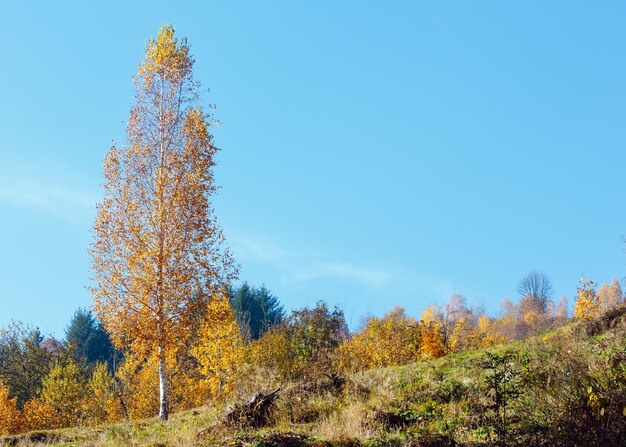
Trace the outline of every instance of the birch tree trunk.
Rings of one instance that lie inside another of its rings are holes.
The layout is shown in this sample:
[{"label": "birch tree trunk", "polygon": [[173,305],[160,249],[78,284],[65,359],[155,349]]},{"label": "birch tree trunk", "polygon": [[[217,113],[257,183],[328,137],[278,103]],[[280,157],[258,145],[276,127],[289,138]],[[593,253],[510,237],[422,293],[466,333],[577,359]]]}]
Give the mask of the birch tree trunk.
[{"label": "birch tree trunk", "polygon": [[159,377],[159,390],[160,406],[158,419],[162,421],[167,421],[169,416],[169,412],[167,390],[167,381],[166,370],[165,357],[163,348],[159,347],[158,353],[159,359],[158,367]]}]

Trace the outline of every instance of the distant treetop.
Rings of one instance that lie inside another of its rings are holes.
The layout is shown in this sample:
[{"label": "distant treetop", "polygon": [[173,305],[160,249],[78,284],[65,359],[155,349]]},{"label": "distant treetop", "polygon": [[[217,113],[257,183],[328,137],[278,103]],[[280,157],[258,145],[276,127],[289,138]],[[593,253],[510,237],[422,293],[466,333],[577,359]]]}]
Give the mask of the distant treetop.
[{"label": "distant treetop", "polygon": [[232,289],[230,293],[231,297],[231,303],[236,319],[240,326],[245,337],[252,339],[257,339],[266,331],[271,327],[282,322],[285,317],[284,309],[276,296],[272,294],[270,290],[263,285],[259,288],[251,287],[246,281],[238,288]]}]

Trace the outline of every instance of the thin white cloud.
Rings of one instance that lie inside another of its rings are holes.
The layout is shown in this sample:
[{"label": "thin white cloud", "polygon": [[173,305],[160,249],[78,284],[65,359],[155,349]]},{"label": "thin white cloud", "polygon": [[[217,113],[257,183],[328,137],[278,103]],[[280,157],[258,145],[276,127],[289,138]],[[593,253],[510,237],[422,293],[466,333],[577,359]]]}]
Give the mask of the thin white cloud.
[{"label": "thin white cloud", "polygon": [[46,184],[29,180],[20,179],[14,181],[0,180],[0,202],[6,203],[21,207],[33,208],[42,211],[73,221],[78,221],[83,219],[85,215],[93,208],[96,201],[94,197],[72,188],[58,184]]},{"label": "thin white cloud", "polygon": [[392,272],[380,269],[367,267],[340,261],[333,261],[318,264],[307,267],[293,274],[294,279],[300,281],[308,281],[322,277],[329,277],[348,280],[360,283],[369,287],[381,287],[394,280],[395,276]]},{"label": "thin white cloud", "polygon": [[242,262],[256,262],[271,266],[276,269],[284,282],[292,284],[300,284],[321,278],[332,278],[350,281],[361,284],[369,288],[376,288],[384,286],[391,282],[396,276],[393,272],[383,269],[340,260],[329,260],[325,254],[307,247],[302,246],[287,248],[282,244],[268,237],[246,233],[234,232],[229,238],[231,247],[237,259]]},{"label": "thin white cloud", "polygon": [[255,236],[248,234],[236,233],[229,237],[229,242],[233,251],[239,260],[253,260],[266,262],[271,261],[277,261],[284,260],[289,257],[289,253],[278,244],[266,238]]}]

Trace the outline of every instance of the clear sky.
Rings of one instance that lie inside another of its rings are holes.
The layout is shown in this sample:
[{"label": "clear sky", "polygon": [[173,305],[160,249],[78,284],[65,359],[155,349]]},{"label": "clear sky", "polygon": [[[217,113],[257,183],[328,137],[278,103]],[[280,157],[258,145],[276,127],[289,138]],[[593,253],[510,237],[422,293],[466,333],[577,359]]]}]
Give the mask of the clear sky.
[{"label": "clear sky", "polygon": [[230,245],[242,267],[241,279],[270,288],[289,309],[312,304],[320,298],[342,307],[353,328],[364,314],[382,314],[397,303],[416,316],[431,302],[444,303],[452,292],[463,293],[471,304],[483,303],[495,314],[503,297],[517,298],[516,281],[531,269],[543,270],[552,280],[556,295],[572,299],[581,275],[603,282],[626,276],[626,259],[621,238],[626,232],[626,54],[626,6],[625,2],[466,1],[446,2],[290,1],[114,2],[21,2],[0,0],[0,271],[0,326],[14,318],[60,336],[75,308],[90,305],[88,248],[95,204],[101,194],[102,160],[113,139],[121,144],[133,92],[132,79],[148,39],[163,23],[175,23],[179,35],[188,37],[196,61],[196,76],[208,90],[204,103],[215,103],[222,126],[214,131],[220,151],[216,175],[222,189],[214,205]]}]

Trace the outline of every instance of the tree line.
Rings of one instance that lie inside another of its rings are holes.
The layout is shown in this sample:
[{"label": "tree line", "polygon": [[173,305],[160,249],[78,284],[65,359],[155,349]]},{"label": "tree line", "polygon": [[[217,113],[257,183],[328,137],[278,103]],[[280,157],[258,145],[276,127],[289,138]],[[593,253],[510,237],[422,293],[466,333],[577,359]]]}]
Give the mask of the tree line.
[{"label": "tree line", "polygon": [[[535,295],[525,290],[517,304],[505,300],[499,316],[489,317],[482,310],[470,307],[462,295],[453,294],[445,306],[430,305],[417,320],[397,306],[381,317],[368,317],[354,333],[349,331],[343,312],[320,301],[314,305],[286,313],[278,298],[266,287],[253,287],[245,283],[238,288],[230,288],[227,295],[212,299],[202,313],[192,335],[183,348],[167,359],[168,373],[167,379],[171,394],[171,410],[177,411],[201,406],[211,401],[222,402],[258,389],[304,380],[316,380],[327,374],[347,374],[372,368],[392,366],[433,359],[455,352],[486,347],[534,335],[570,322],[566,305],[554,306],[548,294]],[[80,309],[75,312],[61,340],[43,335],[38,329],[14,323],[0,330],[0,434],[7,434],[30,430],[78,425],[89,425],[155,416],[159,411],[159,395],[154,391],[159,385],[158,360],[154,354],[139,356],[131,350],[122,350],[114,347],[109,334],[89,310]],[[624,305],[624,295],[617,280],[599,287],[585,279],[579,289],[574,308],[575,317],[584,322],[592,321],[603,313]]]}]

